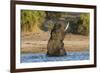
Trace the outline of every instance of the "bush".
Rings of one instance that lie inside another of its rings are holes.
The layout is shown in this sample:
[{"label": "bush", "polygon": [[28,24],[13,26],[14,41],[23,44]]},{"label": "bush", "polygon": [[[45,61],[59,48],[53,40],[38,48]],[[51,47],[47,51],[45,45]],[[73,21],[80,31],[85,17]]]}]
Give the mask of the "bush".
[{"label": "bush", "polygon": [[34,31],[38,31],[39,28],[37,27],[41,27],[42,22],[43,23],[45,16],[45,12],[44,11],[40,11],[26,10],[21,10],[21,30],[25,32],[31,31],[29,32]]},{"label": "bush", "polygon": [[89,28],[90,20],[89,22],[90,17],[89,14],[81,14],[80,17],[80,19],[78,23],[79,23],[78,32],[79,33],[85,35],[89,35]]}]

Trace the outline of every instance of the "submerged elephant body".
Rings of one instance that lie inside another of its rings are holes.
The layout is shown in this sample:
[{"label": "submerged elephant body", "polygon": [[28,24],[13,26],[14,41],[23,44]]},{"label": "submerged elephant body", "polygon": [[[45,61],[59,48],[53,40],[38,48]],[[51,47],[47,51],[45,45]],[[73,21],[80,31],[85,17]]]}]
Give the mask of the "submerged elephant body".
[{"label": "submerged elephant body", "polygon": [[61,56],[66,55],[66,52],[64,48],[64,43],[63,42],[65,35],[65,26],[62,21],[60,21],[56,23],[51,31],[51,35],[47,45],[47,55],[50,56]]}]

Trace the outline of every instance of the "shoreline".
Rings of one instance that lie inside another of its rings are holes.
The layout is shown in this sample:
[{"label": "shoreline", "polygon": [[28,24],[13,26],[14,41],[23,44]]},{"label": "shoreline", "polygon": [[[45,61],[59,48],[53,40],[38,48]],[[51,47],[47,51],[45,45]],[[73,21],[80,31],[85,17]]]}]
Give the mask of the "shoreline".
[{"label": "shoreline", "polygon": [[[49,37],[48,33],[40,34],[34,34],[30,33],[32,34],[26,34],[28,35],[24,34],[22,35],[21,40],[21,53],[46,53],[47,51],[47,45],[49,38]],[[89,36],[77,35],[71,34],[67,34],[65,37],[64,42],[63,40],[64,44],[64,47],[67,53],[68,52],[78,52],[85,51],[89,51]]]}]

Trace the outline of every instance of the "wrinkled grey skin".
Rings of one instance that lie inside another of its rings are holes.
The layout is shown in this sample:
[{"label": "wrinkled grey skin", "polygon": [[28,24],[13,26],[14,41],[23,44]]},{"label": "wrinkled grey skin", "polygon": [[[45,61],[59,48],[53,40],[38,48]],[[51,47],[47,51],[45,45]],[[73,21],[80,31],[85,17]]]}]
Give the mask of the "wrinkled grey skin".
[{"label": "wrinkled grey skin", "polygon": [[63,41],[65,36],[66,30],[65,32],[66,25],[63,24],[67,23],[63,20],[59,20],[59,21],[55,23],[53,29],[51,30],[51,34],[49,35],[51,35],[47,45],[47,55],[50,56],[62,56],[66,55],[66,52],[64,48],[64,44]]}]

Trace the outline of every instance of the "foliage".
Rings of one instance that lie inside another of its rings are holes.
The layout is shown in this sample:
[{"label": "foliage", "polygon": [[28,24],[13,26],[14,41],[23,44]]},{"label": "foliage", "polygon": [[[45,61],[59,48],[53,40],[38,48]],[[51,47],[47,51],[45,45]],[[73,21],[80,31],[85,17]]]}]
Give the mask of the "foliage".
[{"label": "foliage", "polygon": [[89,35],[89,28],[90,20],[89,22],[90,17],[89,14],[81,14],[80,17],[79,25],[78,32],[81,34],[85,35]]},{"label": "foliage", "polygon": [[90,20],[89,22],[90,17],[88,13],[82,13],[80,14],[74,18],[72,16],[70,20],[68,20],[70,23],[70,32],[74,34],[88,35],[89,35],[89,28]]},{"label": "foliage", "polygon": [[31,31],[36,31],[34,30],[38,31],[38,27],[40,27],[44,20],[45,16],[45,12],[44,11],[40,11],[26,10],[21,10],[21,25],[22,31],[26,32]]},{"label": "foliage", "polygon": [[24,32],[38,32],[40,30],[47,31],[51,31],[53,28],[55,24],[55,23],[59,21],[59,19],[63,19],[66,21],[62,24],[66,25],[68,21],[70,24],[70,30],[69,32],[74,34],[78,34],[87,35],[89,34],[89,28],[90,20],[89,22],[90,17],[88,13],[81,13],[67,12],[59,12],[45,11],[30,10],[21,10],[21,30]]}]

